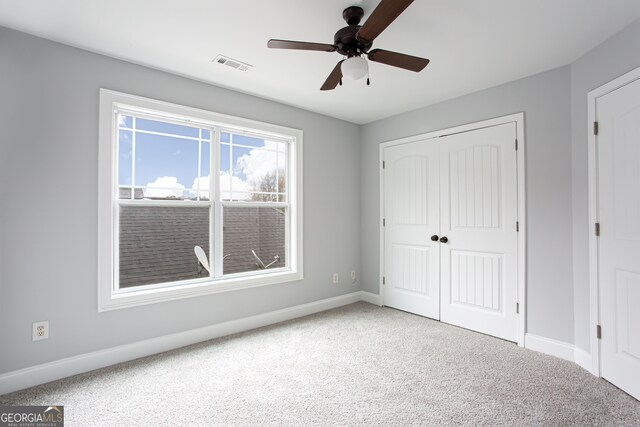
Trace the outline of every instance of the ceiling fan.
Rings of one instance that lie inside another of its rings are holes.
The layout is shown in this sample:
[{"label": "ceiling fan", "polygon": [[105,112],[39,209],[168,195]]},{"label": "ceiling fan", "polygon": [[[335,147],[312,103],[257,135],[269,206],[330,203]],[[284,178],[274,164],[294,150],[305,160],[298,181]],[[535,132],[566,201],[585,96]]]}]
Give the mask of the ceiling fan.
[{"label": "ceiling fan", "polygon": [[374,40],[411,4],[414,0],[381,0],[363,26],[359,25],[364,13],[363,9],[357,6],[348,7],[343,12],[343,17],[348,26],[337,31],[334,37],[334,44],[328,44],[272,39],[267,42],[268,48],[337,52],[347,57],[347,58],[338,62],[322,86],[320,90],[333,90],[339,83],[341,86],[343,76],[353,79],[359,79],[368,75],[368,65],[364,55],[371,61],[377,62],[416,72],[423,70],[429,64],[429,59],[422,58],[381,49],[371,49]]}]

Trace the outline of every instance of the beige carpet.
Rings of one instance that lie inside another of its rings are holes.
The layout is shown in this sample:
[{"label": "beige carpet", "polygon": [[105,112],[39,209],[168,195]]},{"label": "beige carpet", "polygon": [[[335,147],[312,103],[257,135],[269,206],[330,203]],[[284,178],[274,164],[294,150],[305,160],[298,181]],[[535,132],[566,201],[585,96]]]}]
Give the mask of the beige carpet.
[{"label": "beige carpet", "polygon": [[200,344],[58,381],[0,397],[1,404],[64,404],[67,426],[113,426],[298,425],[640,425],[640,403],[605,381],[594,377],[575,364],[520,348],[510,343],[395,310],[359,303],[277,325]]}]

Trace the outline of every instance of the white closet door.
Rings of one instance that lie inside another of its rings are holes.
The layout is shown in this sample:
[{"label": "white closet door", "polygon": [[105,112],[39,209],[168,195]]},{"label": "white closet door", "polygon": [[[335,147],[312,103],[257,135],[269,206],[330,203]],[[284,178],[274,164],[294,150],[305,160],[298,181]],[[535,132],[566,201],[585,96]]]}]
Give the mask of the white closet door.
[{"label": "white closet door", "polygon": [[385,168],[384,172],[385,264],[384,305],[436,319],[439,319],[439,243],[431,240],[431,236],[438,234],[439,222],[439,166],[438,141],[434,139],[384,148]]},{"label": "white closet door", "polygon": [[597,140],[598,168],[599,220],[601,224],[599,243],[599,267],[600,313],[602,330],[601,349],[601,373],[603,377],[615,384],[636,398],[640,399],[640,81],[636,81],[597,99],[597,114],[599,125],[599,135]]},{"label": "white closet door", "polygon": [[516,136],[516,126],[514,122],[440,138],[440,212],[441,236],[449,240],[441,245],[441,320],[445,322],[512,341],[517,340],[517,316],[516,312],[517,290],[517,178],[515,142]]}]

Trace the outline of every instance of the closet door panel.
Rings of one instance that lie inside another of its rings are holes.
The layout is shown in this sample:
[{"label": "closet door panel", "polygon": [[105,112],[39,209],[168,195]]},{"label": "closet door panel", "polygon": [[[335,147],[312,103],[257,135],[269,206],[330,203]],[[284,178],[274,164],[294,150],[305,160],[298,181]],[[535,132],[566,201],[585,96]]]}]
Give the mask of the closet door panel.
[{"label": "closet door panel", "polygon": [[426,140],[417,142],[389,147],[384,150],[385,167],[384,172],[384,228],[385,262],[384,267],[385,283],[383,289],[385,305],[439,320],[439,264],[440,260],[439,243],[431,240],[431,236],[437,235],[439,228],[439,157],[437,140]]},{"label": "closet door panel", "polygon": [[516,341],[517,325],[516,311],[517,291],[517,177],[515,144],[516,134],[515,122],[440,138],[440,233],[447,240],[441,243],[441,317],[442,321],[512,341]]}]

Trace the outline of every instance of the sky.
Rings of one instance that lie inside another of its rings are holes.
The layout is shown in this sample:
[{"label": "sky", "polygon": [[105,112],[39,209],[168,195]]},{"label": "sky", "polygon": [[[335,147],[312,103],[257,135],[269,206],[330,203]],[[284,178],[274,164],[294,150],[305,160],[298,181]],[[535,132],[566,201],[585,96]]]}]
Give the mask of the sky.
[{"label": "sky", "polygon": [[[138,118],[135,121],[136,128],[135,141],[135,161],[133,154],[133,118],[119,115],[118,177],[119,186],[145,186],[145,197],[189,197],[195,195],[199,184],[202,196],[208,197],[209,176],[211,171],[210,158],[210,132],[204,129]],[[223,199],[229,198],[229,189],[233,188],[233,199],[249,199],[250,195],[236,192],[251,191],[267,173],[275,173],[277,162],[284,171],[286,147],[284,143],[265,140],[248,136],[223,132],[221,136],[220,157],[220,183]],[[135,184],[131,181],[135,163]],[[161,135],[146,132],[169,134]]]}]

